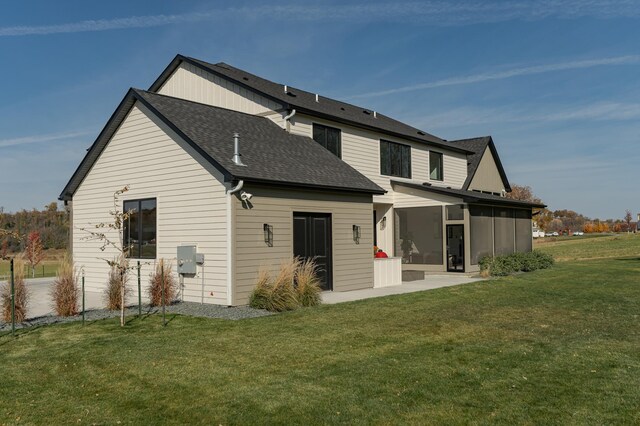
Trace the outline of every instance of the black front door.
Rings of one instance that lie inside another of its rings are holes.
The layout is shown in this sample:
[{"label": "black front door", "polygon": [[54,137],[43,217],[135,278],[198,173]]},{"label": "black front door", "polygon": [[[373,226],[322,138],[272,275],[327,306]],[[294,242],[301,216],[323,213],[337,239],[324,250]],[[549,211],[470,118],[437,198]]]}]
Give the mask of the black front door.
[{"label": "black front door", "polygon": [[447,233],[447,271],[452,272],[464,272],[464,225],[447,225],[446,229]]},{"label": "black front door", "polygon": [[299,213],[295,212],[293,216],[293,236],[294,256],[304,259],[310,258],[314,260],[318,268],[318,276],[321,282],[321,286],[323,290],[332,290],[332,257],[331,250],[332,246],[331,223],[331,214],[307,213]]}]

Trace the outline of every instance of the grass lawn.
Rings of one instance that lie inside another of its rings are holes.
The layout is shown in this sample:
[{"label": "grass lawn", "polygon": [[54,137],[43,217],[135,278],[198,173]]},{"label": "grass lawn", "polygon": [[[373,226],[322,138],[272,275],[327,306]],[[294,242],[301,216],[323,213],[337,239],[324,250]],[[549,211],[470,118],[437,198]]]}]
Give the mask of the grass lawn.
[{"label": "grass lawn", "polygon": [[586,235],[583,237],[562,237],[546,238],[542,240],[536,240],[533,247],[540,249],[553,255],[557,261],[580,260],[598,258],[608,258],[619,257],[640,256],[640,234],[629,234],[597,235]]},{"label": "grass lawn", "polygon": [[[85,325],[71,324],[23,330],[16,339],[0,336],[0,423],[67,424],[71,423],[128,424],[190,423],[211,424],[316,424],[320,423],[431,424],[501,423],[506,424],[640,424],[640,256],[560,262],[551,269],[456,287],[314,308],[274,316],[234,322],[174,316],[165,329],[157,316],[129,320],[127,328],[119,329],[116,318]],[[622,247],[639,240],[608,239],[609,253],[633,251]],[[568,254],[581,249],[579,244],[563,249]],[[561,250],[554,245],[544,250]]]}]

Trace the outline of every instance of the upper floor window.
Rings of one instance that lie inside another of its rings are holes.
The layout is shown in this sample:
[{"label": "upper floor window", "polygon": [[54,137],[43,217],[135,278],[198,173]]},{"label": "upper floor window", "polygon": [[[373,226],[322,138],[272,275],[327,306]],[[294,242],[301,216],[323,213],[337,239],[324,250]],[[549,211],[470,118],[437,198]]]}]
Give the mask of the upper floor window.
[{"label": "upper floor window", "polygon": [[313,126],[313,139],[325,148],[331,152],[338,157],[341,158],[341,130],[339,129],[326,126],[314,123]]},{"label": "upper floor window", "polygon": [[443,181],[443,154],[438,152],[430,151],[429,153],[430,175],[430,179],[432,180]]},{"label": "upper floor window", "polygon": [[125,220],[123,225],[123,242],[127,257],[131,258],[146,259],[155,259],[157,246],[157,226],[156,228],[157,218],[156,199],[144,199],[136,200],[124,201],[124,212],[130,214]]},{"label": "upper floor window", "polygon": [[383,175],[393,176],[407,178],[411,178],[411,148],[410,146],[383,140],[380,140],[380,173]]}]

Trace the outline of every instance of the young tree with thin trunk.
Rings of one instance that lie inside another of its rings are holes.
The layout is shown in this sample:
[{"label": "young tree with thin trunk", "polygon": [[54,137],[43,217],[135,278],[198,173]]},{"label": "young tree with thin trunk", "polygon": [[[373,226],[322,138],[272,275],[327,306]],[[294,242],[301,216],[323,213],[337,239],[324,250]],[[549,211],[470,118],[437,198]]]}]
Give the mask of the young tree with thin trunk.
[{"label": "young tree with thin trunk", "polygon": [[627,232],[629,233],[631,229],[631,223],[633,220],[632,212],[630,210],[626,210],[625,213],[624,220],[627,225]]},{"label": "young tree with thin trunk", "polygon": [[36,231],[33,231],[28,234],[24,255],[32,271],[32,277],[35,277],[35,268],[41,263],[44,258],[44,251],[40,235],[40,233]]},{"label": "young tree with thin trunk", "polygon": [[117,274],[120,281],[120,298],[118,306],[120,307],[120,325],[125,327],[125,311],[127,290],[127,275],[130,269],[134,269],[130,265],[128,257],[131,247],[124,244],[123,226],[131,214],[130,212],[124,212],[120,210],[120,196],[130,190],[128,185],[114,193],[113,200],[113,209],[109,213],[113,221],[95,224],[91,229],[81,228],[81,230],[89,234],[82,239],[98,241],[101,243],[100,250],[103,252],[108,249],[115,251],[115,255],[112,259],[99,258],[107,263],[111,269]]}]

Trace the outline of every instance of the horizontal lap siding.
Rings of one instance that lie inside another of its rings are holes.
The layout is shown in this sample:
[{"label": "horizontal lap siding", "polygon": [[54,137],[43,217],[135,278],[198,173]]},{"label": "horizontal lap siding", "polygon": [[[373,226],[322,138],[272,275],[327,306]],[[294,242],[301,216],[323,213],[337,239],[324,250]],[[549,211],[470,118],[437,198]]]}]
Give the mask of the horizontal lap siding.
[{"label": "horizontal lap siding", "polygon": [[167,80],[158,91],[158,93],[171,96],[252,114],[258,114],[281,108],[279,104],[229,81],[214,75],[190,64],[182,63]]},{"label": "horizontal lap siding", "polygon": [[[392,179],[422,184],[429,181],[429,149],[443,153],[444,182],[437,182],[437,184],[458,189],[462,187],[467,175],[467,162],[466,155],[434,148],[426,144],[406,140],[342,124],[303,115],[296,115],[291,121],[291,132],[303,136],[312,137],[312,124],[316,123],[340,128],[342,132],[342,159],[361,173],[387,191],[387,194],[373,197],[376,203],[395,203],[396,198],[402,202],[404,198],[403,194],[398,195],[390,183]],[[380,175],[379,144],[380,139],[391,141],[411,146],[411,159],[412,179],[406,179]],[[426,198],[431,196],[425,194]]]},{"label": "horizontal lap siding", "polygon": [[[113,258],[117,253],[112,249],[100,251],[100,243],[82,238],[88,236],[80,228],[88,228],[100,222],[111,223],[108,212],[113,209],[113,192],[129,184],[130,191],[122,195],[117,207],[122,210],[122,201],[128,199],[157,198],[157,232],[158,248],[157,257],[171,260],[176,275],[176,249],[178,245],[186,243],[198,244],[198,251],[205,255],[204,277],[205,303],[226,304],[227,269],[226,240],[226,199],[223,184],[213,176],[218,173],[209,166],[183,141],[142,106],[136,105],[115,134],[73,197],[73,254],[77,266],[85,268],[87,289],[100,292],[105,288],[109,269],[104,261],[97,258]],[[199,267],[197,277],[185,279],[184,299],[200,302],[202,294],[202,273]],[[150,272],[154,269],[155,260],[142,260],[142,284],[145,297]],[[130,284],[136,295],[136,276],[132,273]],[[137,298],[134,294],[130,299],[131,303]]]},{"label": "horizontal lap siding", "polygon": [[[262,266],[275,272],[283,259],[290,259],[293,254],[293,212],[332,213],[333,261],[333,281],[335,292],[373,287],[373,263],[372,250],[373,240],[371,196],[354,194],[337,194],[270,189],[263,187],[249,187],[245,186],[245,190],[253,194],[251,209],[244,208],[241,202],[236,199],[234,207],[235,213],[235,304],[247,304],[249,296],[255,285],[258,272]],[[264,241],[263,226],[264,222],[273,226],[273,247],[268,247]],[[362,226],[360,244],[353,242],[353,224]]]}]

